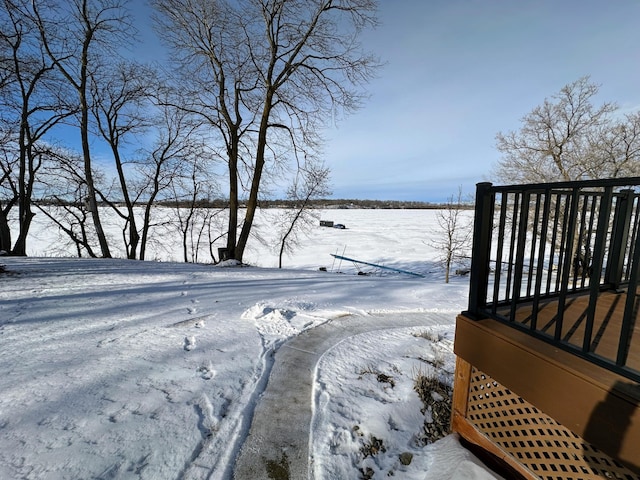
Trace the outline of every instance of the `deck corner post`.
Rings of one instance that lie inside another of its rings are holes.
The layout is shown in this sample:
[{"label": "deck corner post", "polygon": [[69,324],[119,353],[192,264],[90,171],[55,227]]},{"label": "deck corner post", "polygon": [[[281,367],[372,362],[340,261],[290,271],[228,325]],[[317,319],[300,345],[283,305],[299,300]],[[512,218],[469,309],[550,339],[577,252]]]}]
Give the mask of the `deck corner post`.
[{"label": "deck corner post", "polygon": [[472,318],[480,318],[480,309],[486,308],[489,272],[489,262],[493,217],[494,200],[491,182],[481,182],[476,185],[476,193],[473,236],[472,257],[470,272],[470,286],[468,312]]},{"label": "deck corner post", "polygon": [[607,256],[608,257],[604,281],[608,284],[615,290],[619,289],[622,282],[624,267],[626,249],[628,241],[633,209],[633,197],[636,192],[632,189],[624,189],[619,192],[618,199],[616,203],[612,227],[612,231],[610,248]]}]

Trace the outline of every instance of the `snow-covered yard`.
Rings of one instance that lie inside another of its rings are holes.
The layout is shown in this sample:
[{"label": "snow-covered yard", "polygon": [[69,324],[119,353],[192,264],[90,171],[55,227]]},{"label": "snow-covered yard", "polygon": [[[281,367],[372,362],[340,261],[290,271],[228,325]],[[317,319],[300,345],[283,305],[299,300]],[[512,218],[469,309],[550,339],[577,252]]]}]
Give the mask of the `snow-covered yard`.
[{"label": "snow-covered yard", "polygon": [[[230,478],[232,462],[245,437],[252,409],[270,371],[273,351],[303,330],[351,315],[438,312],[447,320],[427,333],[419,329],[393,329],[350,337],[325,353],[315,371],[314,417],[311,440],[315,479],[356,478],[364,472],[377,479],[394,473],[400,478],[492,478],[451,436],[425,447],[418,442],[425,416],[412,382],[421,369],[450,380],[453,370],[452,341],[456,314],[466,306],[467,278],[457,276],[446,286],[426,237],[434,231],[433,212],[397,212],[392,216],[376,211],[342,211],[340,221],[349,227],[342,231],[318,227],[306,245],[285,262],[287,269],[274,269],[274,256],[264,247],[251,251],[252,267],[62,258],[1,258],[7,270],[0,278],[0,478],[51,479],[106,478]],[[328,254],[346,250],[353,257],[412,269],[427,276],[423,278],[399,274],[357,276],[346,264],[339,269]],[[363,445],[375,438],[383,441],[384,450],[366,456]],[[40,232],[33,248],[42,254],[46,249],[46,235]],[[410,465],[398,464],[399,453],[412,453]]]}]

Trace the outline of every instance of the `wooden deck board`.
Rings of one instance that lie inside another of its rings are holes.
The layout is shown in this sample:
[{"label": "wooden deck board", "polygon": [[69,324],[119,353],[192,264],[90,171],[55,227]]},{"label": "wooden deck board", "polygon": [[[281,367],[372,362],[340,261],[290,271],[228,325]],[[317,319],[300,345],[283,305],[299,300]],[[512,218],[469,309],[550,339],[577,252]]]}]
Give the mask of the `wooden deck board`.
[{"label": "wooden deck board", "polygon": [[[625,308],[626,294],[611,292],[601,292],[597,300],[590,346],[590,351],[609,360],[616,361],[623,317]],[[589,295],[578,295],[567,298],[562,318],[561,339],[566,342],[577,347],[582,348],[585,336]],[[558,319],[559,301],[555,300],[544,300],[539,303],[536,321],[536,330],[547,335],[554,336]],[[632,319],[632,326],[630,340],[630,347],[626,366],[640,372],[640,322],[637,321],[640,301],[636,298]],[[533,302],[527,302],[518,306],[515,315],[515,321],[529,327],[533,319]],[[510,312],[508,307],[504,307],[497,310],[499,315],[509,318]]]}]

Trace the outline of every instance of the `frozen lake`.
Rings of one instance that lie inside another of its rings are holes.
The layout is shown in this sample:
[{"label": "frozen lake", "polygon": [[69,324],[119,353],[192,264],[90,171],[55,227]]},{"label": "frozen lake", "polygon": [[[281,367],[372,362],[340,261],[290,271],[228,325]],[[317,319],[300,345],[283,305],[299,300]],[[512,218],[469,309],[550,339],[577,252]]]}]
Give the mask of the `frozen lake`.
[{"label": "frozen lake", "polygon": [[[314,211],[318,217],[304,234],[299,235],[299,244],[292,253],[283,256],[283,267],[316,270],[323,268],[332,271],[356,272],[352,263],[333,259],[332,253],[363,261],[424,274],[432,273],[439,254],[432,246],[434,240],[442,231],[437,222],[438,210],[382,209],[326,209]],[[258,212],[253,233],[244,256],[244,263],[262,267],[278,267],[279,239],[280,234],[279,219],[284,211],[280,209],[266,209]],[[76,256],[74,246],[68,245],[63,233],[49,223],[43,215],[36,215],[28,245],[28,255],[33,256]],[[146,259],[166,261],[182,261],[181,239],[178,232],[171,232],[167,227],[157,227],[153,232]],[[124,257],[120,228],[108,215],[103,215],[103,220],[112,239],[112,252],[114,256]],[[345,229],[332,228],[320,226],[319,219],[345,225]],[[202,248],[198,258],[200,262],[211,262],[207,246]],[[217,248],[226,246],[222,241],[217,241],[213,250],[217,255]],[[224,229],[224,217],[220,215],[218,229]],[[363,267],[368,272],[376,269]],[[472,217],[472,211],[463,213]]]}]

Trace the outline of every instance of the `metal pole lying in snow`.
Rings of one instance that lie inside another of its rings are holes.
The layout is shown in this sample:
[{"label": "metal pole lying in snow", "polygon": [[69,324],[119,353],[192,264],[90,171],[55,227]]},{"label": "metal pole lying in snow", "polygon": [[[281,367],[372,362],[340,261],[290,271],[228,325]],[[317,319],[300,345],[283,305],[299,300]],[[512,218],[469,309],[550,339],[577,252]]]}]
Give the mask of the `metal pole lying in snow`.
[{"label": "metal pole lying in snow", "polygon": [[425,276],[418,273],[400,269],[381,265],[359,260],[354,259],[340,255],[334,254],[329,254],[332,256],[340,260],[351,261],[351,262],[388,270],[410,275],[412,275],[424,278]]}]

